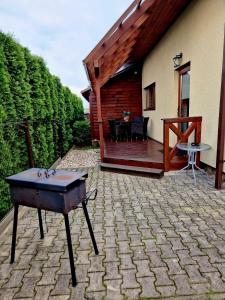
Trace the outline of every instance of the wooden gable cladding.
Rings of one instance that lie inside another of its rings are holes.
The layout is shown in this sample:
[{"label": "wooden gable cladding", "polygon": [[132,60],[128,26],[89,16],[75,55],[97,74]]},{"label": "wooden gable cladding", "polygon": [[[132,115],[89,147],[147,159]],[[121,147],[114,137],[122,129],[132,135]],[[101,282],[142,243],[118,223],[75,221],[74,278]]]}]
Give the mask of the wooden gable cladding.
[{"label": "wooden gable cladding", "polygon": [[165,32],[187,5],[192,0],[144,0],[146,1],[135,0],[109,31],[87,57],[84,61],[93,89],[96,90],[96,86],[102,87],[121,67],[123,65],[128,62],[139,62],[143,59],[159,40]]},{"label": "wooden gable cladding", "polygon": [[176,0],[172,1],[167,0],[163,1],[157,1],[155,4],[154,9],[151,10],[150,15],[146,22],[143,24],[142,29],[140,34],[136,40],[136,43],[132,50],[131,55],[132,59],[136,61],[141,60],[148,55],[148,54],[153,48],[163,35],[177,18],[191,1],[189,0]]}]

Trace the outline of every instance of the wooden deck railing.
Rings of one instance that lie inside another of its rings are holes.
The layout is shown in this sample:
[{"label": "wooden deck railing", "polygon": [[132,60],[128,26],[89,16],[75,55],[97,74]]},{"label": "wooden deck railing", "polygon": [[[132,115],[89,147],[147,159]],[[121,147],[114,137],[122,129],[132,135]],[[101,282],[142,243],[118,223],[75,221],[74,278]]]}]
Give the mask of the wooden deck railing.
[{"label": "wooden deck railing", "polygon": [[[178,151],[177,147],[176,147],[178,143],[187,142],[189,137],[192,133],[194,131],[195,131],[194,140],[197,144],[201,142],[201,128],[202,118],[203,117],[200,116],[196,117],[189,117],[181,118],[183,117],[177,118],[170,118],[162,119],[164,123],[164,171],[168,171],[172,169],[176,169],[175,163],[173,162],[172,161],[174,157],[177,153]],[[170,142],[169,138],[170,134],[170,130],[177,136],[177,140],[176,144],[172,147],[170,147]],[[188,123],[188,128],[184,131],[186,132],[182,132],[180,128],[182,127],[179,125],[183,123]],[[198,154],[197,159],[197,163],[198,165],[200,161],[200,157]]]}]

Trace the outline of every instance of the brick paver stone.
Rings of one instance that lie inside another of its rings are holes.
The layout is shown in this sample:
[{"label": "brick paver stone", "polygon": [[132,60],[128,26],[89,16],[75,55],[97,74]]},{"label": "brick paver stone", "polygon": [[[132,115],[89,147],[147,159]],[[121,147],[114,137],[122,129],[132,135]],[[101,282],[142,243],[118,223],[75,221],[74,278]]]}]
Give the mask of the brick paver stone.
[{"label": "brick paver stone", "polygon": [[120,273],[119,275],[119,262],[107,262],[109,263],[104,263],[105,273],[104,280],[111,280],[120,279],[122,277]]},{"label": "brick paver stone", "polygon": [[154,273],[156,277],[156,286],[163,286],[174,285],[173,281],[168,277],[168,268],[164,267],[160,267],[156,268],[152,268],[152,270]]},{"label": "brick paver stone", "polygon": [[123,289],[122,291],[125,296],[126,294],[125,299],[139,300],[140,298],[141,289],[139,288],[140,289],[135,288],[137,289]]},{"label": "brick paver stone", "polygon": [[105,280],[104,282],[106,286],[106,299],[113,300],[124,300],[124,296],[122,295],[121,294],[121,286],[122,280]]},{"label": "brick paver stone", "polygon": [[105,289],[105,285],[104,287],[103,280],[104,272],[97,272],[95,273],[88,273],[88,277],[90,278],[90,282],[88,288],[87,287],[87,292],[95,292],[104,291]]},{"label": "brick paver stone", "polygon": [[14,270],[16,271],[12,271],[9,277],[9,281],[4,285],[4,288],[14,288],[21,287],[22,285],[22,281],[24,274],[28,271],[24,270]]},{"label": "brick paver stone", "polygon": [[136,275],[137,279],[139,277],[149,277],[154,276],[154,274],[151,270],[149,264],[149,260],[138,260],[134,261],[134,262],[137,267],[137,271]]},{"label": "brick paver stone", "polygon": [[3,288],[5,289],[0,289],[0,299],[8,300],[12,300],[14,296],[19,290],[19,288],[11,288],[7,289]]},{"label": "brick paver stone", "polygon": [[46,286],[36,286],[35,289],[35,295],[34,300],[48,300],[50,293],[54,286],[50,285]]},{"label": "brick paver stone", "polygon": [[160,293],[156,290],[155,283],[156,279],[153,277],[142,277],[144,278],[139,278],[137,279],[140,284],[140,285],[142,288],[142,292],[140,296],[144,298],[148,298],[152,299],[161,297],[160,296]]},{"label": "brick paver stone", "polygon": [[184,275],[175,275],[172,277],[176,285],[176,294],[179,295],[192,295],[194,293],[193,289],[192,289],[188,279],[188,276]]},{"label": "brick paver stone", "polygon": [[43,274],[41,279],[38,283],[38,285],[50,285],[55,284],[56,278],[55,280],[56,274],[56,273],[58,269],[57,267],[52,267],[48,268],[43,268],[42,270],[42,274]]},{"label": "brick paver stone", "polygon": [[120,262],[119,267],[121,270],[136,269],[136,266],[134,262],[133,261],[133,257],[129,254],[121,254],[119,255],[120,259]]},{"label": "brick paver stone", "polygon": [[120,272],[122,275],[122,289],[128,289],[139,288],[140,286],[136,278],[136,270],[121,270]]},{"label": "brick paver stone", "polygon": [[15,298],[34,298],[35,292],[35,288],[36,284],[39,279],[36,277],[32,278],[28,277],[25,278],[24,276],[23,281],[22,287],[21,289],[15,296]]}]

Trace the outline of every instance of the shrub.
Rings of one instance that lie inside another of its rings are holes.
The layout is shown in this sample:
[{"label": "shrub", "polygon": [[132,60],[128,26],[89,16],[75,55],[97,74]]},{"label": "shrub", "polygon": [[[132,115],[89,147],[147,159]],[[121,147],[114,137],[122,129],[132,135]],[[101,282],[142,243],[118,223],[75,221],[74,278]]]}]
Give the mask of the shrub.
[{"label": "shrub", "polygon": [[74,130],[74,141],[75,145],[80,146],[87,146],[91,145],[91,138],[90,129],[90,125],[89,121],[85,120],[78,120],[80,121],[75,121],[74,124],[73,128]]}]

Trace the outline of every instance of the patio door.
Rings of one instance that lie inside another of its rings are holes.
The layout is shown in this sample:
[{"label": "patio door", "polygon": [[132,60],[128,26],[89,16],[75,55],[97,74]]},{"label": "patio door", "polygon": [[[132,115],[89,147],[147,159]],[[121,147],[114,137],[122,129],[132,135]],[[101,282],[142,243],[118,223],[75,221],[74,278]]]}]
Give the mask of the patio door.
[{"label": "patio door", "polygon": [[[179,69],[179,84],[178,111],[178,117],[189,117],[190,97],[190,64],[186,65],[183,68]],[[184,132],[188,127],[188,123],[182,123],[181,126],[181,131]]]}]

